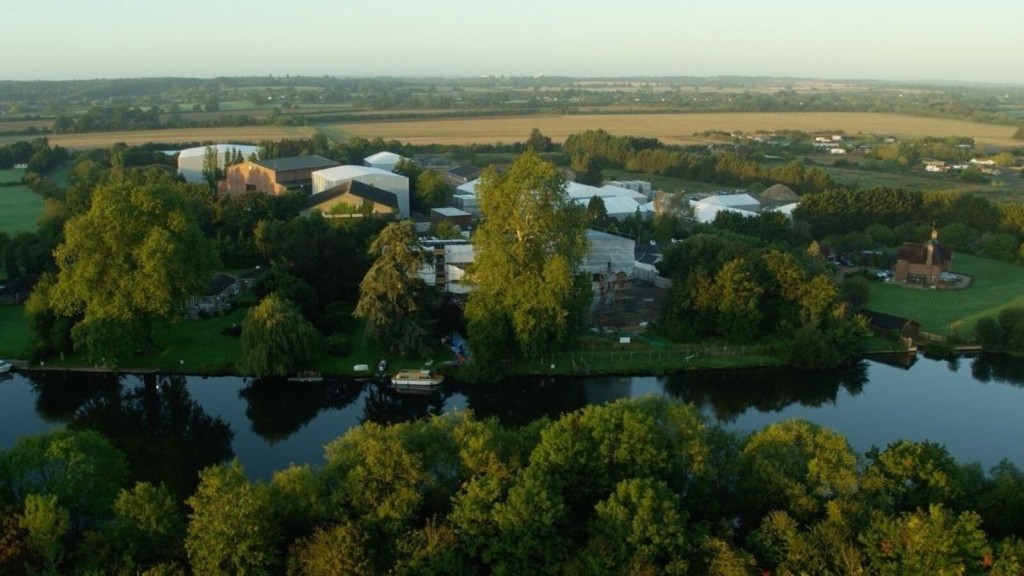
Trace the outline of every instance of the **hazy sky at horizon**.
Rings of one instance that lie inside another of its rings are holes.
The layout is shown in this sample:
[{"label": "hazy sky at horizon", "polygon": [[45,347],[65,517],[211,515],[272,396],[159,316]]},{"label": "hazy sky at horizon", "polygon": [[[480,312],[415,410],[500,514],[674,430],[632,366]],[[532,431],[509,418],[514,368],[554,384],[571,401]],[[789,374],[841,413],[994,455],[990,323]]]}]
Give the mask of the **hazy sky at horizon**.
[{"label": "hazy sky at horizon", "polygon": [[395,0],[373,3],[338,0],[179,0],[157,3],[122,0],[21,0],[0,5],[4,33],[0,37],[0,80],[67,79],[170,76],[200,77],[266,75],[404,76],[549,75],[580,76],[776,76],[839,79],[928,80],[1024,84],[1019,27],[1024,20],[1024,3],[1019,0],[980,0],[952,3],[918,0],[862,0],[853,3],[824,0],[615,0],[519,0],[511,3],[486,0]]}]

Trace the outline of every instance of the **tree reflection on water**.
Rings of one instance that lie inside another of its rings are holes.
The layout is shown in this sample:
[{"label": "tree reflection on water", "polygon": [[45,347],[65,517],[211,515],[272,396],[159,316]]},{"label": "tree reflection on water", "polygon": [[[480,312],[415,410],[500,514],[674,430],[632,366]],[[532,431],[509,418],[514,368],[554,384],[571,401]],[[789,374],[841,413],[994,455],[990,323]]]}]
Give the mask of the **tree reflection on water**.
[{"label": "tree reflection on water", "polygon": [[665,389],[669,395],[693,404],[710,408],[716,419],[722,422],[731,422],[744,413],[752,409],[762,412],[777,412],[795,404],[811,407],[817,407],[827,404],[835,404],[840,390],[844,390],[851,396],[859,395],[868,380],[867,363],[861,362],[852,367],[839,371],[798,371],[791,369],[765,369],[689,372],[673,375],[666,378]]},{"label": "tree reflection on water", "polygon": [[1008,384],[1019,387],[1024,387],[1024,364],[1019,357],[1007,355],[982,354],[972,359],[971,365],[971,373],[976,380],[983,383],[995,382]]},{"label": "tree reflection on water", "polygon": [[230,459],[234,455],[231,446],[234,434],[229,425],[220,419],[209,416],[189,394],[185,377],[177,375],[165,376],[152,375],[134,376],[108,374],[68,375],[61,373],[34,373],[29,378],[38,395],[37,406],[39,413],[49,420],[65,422],[69,429],[92,429],[101,433],[126,454],[134,480],[165,484],[172,492],[182,498],[192,493],[198,483],[198,472],[208,466]]},{"label": "tree reflection on water", "polygon": [[326,379],[319,381],[291,382],[283,378],[258,378],[247,381],[246,386],[239,391],[239,397],[246,402],[246,415],[251,422],[253,431],[268,443],[273,444],[286,439],[311,421],[324,410],[345,408],[356,401],[363,389],[363,383],[351,380]]}]

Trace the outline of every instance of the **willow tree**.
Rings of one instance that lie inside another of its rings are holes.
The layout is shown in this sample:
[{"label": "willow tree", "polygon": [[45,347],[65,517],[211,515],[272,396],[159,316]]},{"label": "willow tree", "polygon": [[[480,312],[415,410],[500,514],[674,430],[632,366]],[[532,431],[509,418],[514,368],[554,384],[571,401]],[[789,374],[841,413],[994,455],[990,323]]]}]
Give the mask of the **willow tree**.
[{"label": "willow tree", "polygon": [[423,354],[430,350],[426,339],[430,332],[430,296],[425,283],[419,276],[419,271],[425,261],[425,256],[420,246],[412,220],[405,220],[387,225],[370,245],[369,252],[376,258],[360,284],[360,297],[353,315],[366,319],[367,332],[383,350],[395,350],[401,355]]},{"label": "willow tree", "polygon": [[313,361],[319,351],[319,333],[303,316],[294,303],[275,292],[264,298],[259,304],[248,311],[242,323],[241,346],[241,356],[238,366],[243,373],[258,376],[283,376],[294,373]]},{"label": "willow tree", "polygon": [[127,182],[112,183],[95,188],[89,210],[69,220],[65,227],[65,241],[54,250],[59,272],[49,292],[49,305],[59,316],[80,319],[71,330],[74,344],[94,357],[110,359],[146,346],[151,341],[149,328],[152,319],[174,317],[186,295],[197,293],[218,260],[212,245],[204,236],[178,184],[167,181],[142,184]]},{"label": "willow tree", "polygon": [[554,165],[543,160],[534,151],[527,151],[516,159],[508,171],[502,175],[492,167],[484,172],[478,187],[478,199],[483,221],[474,236],[475,261],[470,271],[470,278],[475,287],[467,302],[466,311],[472,351],[477,360],[488,362],[509,354],[540,354],[564,343],[578,325],[589,302],[590,286],[577,272],[588,248],[585,232],[585,209],[569,201],[564,179]]}]

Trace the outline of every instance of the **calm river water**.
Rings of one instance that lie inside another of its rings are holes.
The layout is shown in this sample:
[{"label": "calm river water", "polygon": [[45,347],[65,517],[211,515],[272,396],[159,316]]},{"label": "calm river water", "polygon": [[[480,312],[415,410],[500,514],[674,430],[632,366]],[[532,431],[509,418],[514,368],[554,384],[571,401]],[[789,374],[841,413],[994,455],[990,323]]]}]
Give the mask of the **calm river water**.
[{"label": "calm river water", "polygon": [[338,380],[319,383],[277,383],[233,377],[106,376],[58,373],[15,374],[0,381],[0,449],[10,448],[21,436],[41,433],[59,427],[99,429],[129,454],[134,467],[154,468],[151,479],[161,479],[188,494],[198,468],[235,456],[255,478],[265,478],[292,463],[321,464],[323,445],[362,422],[395,422],[458,410],[473,410],[478,416],[498,418],[507,424],[522,424],[544,415],[554,417],[587,405],[649,395],[677,398],[696,404],[709,418],[737,431],[751,431],[785,418],[803,418],[842,432],[859,452],[903,438],[940,442],[961,462],[980,462],[986,469],[1005,457],[1024,468],[1024,361],[982,356],[948,361],[912,357],[909,362],[869,360],[841,373],[806,373],[789,370],[763,370],[686,373],[663,377],[599,377],[580,379],[530,379],[483,387],[448,385],[431,395],[398,394],[371,381]]}]

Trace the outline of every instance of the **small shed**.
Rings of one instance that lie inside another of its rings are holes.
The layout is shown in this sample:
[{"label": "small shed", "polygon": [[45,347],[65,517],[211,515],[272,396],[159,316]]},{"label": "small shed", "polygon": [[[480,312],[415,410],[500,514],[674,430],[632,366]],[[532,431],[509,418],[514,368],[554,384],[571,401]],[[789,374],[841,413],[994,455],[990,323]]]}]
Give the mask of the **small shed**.
[{"label": "small shed", "polygon": [[920,334],[920,325],[918,322],[905,318],[880,312],[863,309],[859,311],[868,319],[870,329],[877,334],[882,335],[895,333],[904,338],[914,339]]},{"label": "small shed", "polygon": [[452,207],[431,208],[430,218],[433,223],[437,223],[443,221],[447,221],[462,227],[471,225],[473,216],[470,212]]}]

